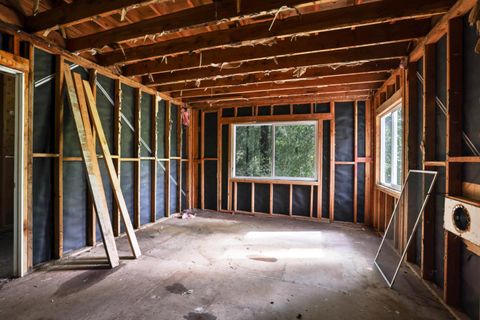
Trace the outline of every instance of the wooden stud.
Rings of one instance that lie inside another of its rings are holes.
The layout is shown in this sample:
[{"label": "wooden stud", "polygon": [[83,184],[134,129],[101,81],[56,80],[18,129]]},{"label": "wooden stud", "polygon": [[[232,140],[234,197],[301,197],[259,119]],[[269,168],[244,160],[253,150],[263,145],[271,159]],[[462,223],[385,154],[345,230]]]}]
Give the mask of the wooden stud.
[{"label": "wooden stud", "polygon": [[119,207],[122,219],[124,223],[129,243],[135,258],[141,257],[141,252],[137,241],[126,203],[122,192],[120,183],[116,173],[115,167],[109,151],[108,143],[104,133],[100,118],[94,98],[88,82],[84,81],[83,84],[85,92],[88,109],[92,122],[97,133],[97,135],[105,162],[113,192],[114,197],[118,207]]},{"label": "wooden stud", "polygon": [[171,121],[170,117],[171,111],[171,104],[168,100],[166,105],[165,122],[165,153],[166,151],[165,157],[169,160],[165,162],[165,174],[166,178],[165,193],[165,204],[166,216],[169,217],[171,212],[170,207],[170,190],[171,186],[170,179],[170,168],[171,162],[170,164],[171,149],[170,145],[171,139]]},{"label": "wooden stud", "polygon": [[[121,139],[122,121],[121,117],[122,103],[122,94],[121,81],[117,79],[115,82],[115,95],[114,118],[114,133],[113,140],[114,138],[113,153],[117,156],[114,159],[114,163],[118,178],[120,182],[121,147]],[[119,236],[120,232],[120,210],[115,201],[113,204],[113,231],[115,236]]]},{"label": "wooden stud", "polygon": [[54,161],[54,241],[54,256],[57,260],[63,256],[63,130],[64,108],[63,102],[64,72],[64,59],[60,56],[56,56],[55,97],[55,151],[58,155]]},{"label": "wooden stud", "polygon": [[[141,124],[141,98],[142,94],[141,89],[136,89],[135,92],[134,124],[134,157],[140,160],[140,150],[141,130],[140,132]],[[136,161],[134,164],[134,215],[133,213],[134,219],[133,223],[136,230],[140,227],[140,215],[141,207],[140,203],[141,181],[141,165],[140,161]]]},{"label": "wooden stud", "polygon": [[332,119],[330,122],[330,188],[329,192],[330,196],[329,203],[330,203],[329,208],[329,218],[330,222],[334,222],[334,206],[335,184],[335,104],[332,100],[330,103],[330,111],[332,115]]},{"label": "wooden stud", "polygon": [[[435,70],[435,45],[430,44],[425,46],[424,51],[423,71],[424,79],[423,88],[424,86],[424,104],[423,117],[424,121],[423,132],[423,150],[424,148],[423,162],[434,160],[435,152],[435,85],[436,81]],[[421,270],[422,278],[426,280],[433,280],[434,274],[434,232],[435,210],[433,199],[430,199],[424,211],[422,223],[422,233]],[[430,168],[424,166],[424,171]]]},{"label": "wooden stud", "polygon": [[157,187],[157,161],[158,157],[157,144],[157,123],[156,118],[157,120],[158,106],[158,99],[159,99],[157,95],[151,97],[151,120],[152,128],[150,133],[152,144],[152,151],[154,159],[151,163],[153,166],[151,172],[151,203],[150,222],[154,223],[156,220],[157,203],[156,199]]}]

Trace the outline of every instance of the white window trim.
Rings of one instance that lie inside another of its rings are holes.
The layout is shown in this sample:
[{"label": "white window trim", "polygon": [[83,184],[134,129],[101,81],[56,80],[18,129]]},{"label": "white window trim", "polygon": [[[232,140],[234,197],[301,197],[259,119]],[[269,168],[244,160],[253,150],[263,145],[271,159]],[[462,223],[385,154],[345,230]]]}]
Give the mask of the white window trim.
[{"label": "white window trim", "polygon": [[[398,156],[402,157],[404,155],[397,155],[397,139],[393,137],[396,136],[398,129],[397,122],[397,118],[398,114],[394,112],[400,110],[403,114],[402,105],[402,101],[399,101],[391,108],[379,115],[380,121],[380,171],[380,180],[379,182],[381,186],[397,191],[401,191],[401,183],[397,185],[395,184],[385,182],[385,172],[383,168],[385,161],[385,140],[381,137],[385,137],[385,132],[384,119],[391,114],[392,118],[392,150],[390,152],[392,156],[391,173],[392,177],[392,181],[396,181],[398,177],[397,178],[398,165],[397,161],[393,160],[398,158]],[[402,181],[401,176],[399,181]],[[404,128],[402,128],[403,133]],[[402,145],[403,143],[403,138],[402,140]],[[402,151],[403,149],[403,144],[402,146]]]},{"label": "white window trim", "polygon": [[[231,175],[233,179],[264,180],[298,181],[307,181],[318,182],[318,156],[319,152],[318,147],[318,121],[291,121],[287,122],[277,121],[275,122],[244,123],[240,124],[233,124],[231,141],[230,142],[232,146],[232,162]],[[275,176],[275,126],[295,126],[298,125],[314,125],[315,131],[315,158],[314,162],[315,172],[315,177],[311,178],[301,177],[287,177]],[[239,176],[236,175],[236,127],[268,126],[272,126],[272,135],[273,139],[272,152],[272,175],[263,177]]]}]

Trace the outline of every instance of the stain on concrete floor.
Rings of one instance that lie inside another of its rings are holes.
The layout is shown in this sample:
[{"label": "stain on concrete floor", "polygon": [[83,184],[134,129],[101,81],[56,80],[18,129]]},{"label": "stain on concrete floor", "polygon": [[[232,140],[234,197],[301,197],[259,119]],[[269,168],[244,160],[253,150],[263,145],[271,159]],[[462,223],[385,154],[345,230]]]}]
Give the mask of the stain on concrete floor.
[{"label": "stain on concrete floor", "polygon": [[[204,212],[189,220],[171,219],[141,230],[137,232],[143,256],[136,260],[122,260],[121,267],[111,270],[81,269],[81,260],[99,261],[106,256],[103,247],[99,246],[74,258],[63,260],[60,264],[76,266],[72,269],[56,268],[56,264],[4,284],[0,291],[0,319],[79,319],[86,320],[131,319],[244,320],[297,319],[300,314],[302,319],[451,319],[450,315],[409,269],[403,268],[397,280],[395,290],[389,289],[373,265],[373,260],[380,240],[373,232],[360,228],[339,225]],[[124,237],[116,240],[121,255],[129,255],[128,240]]]}]

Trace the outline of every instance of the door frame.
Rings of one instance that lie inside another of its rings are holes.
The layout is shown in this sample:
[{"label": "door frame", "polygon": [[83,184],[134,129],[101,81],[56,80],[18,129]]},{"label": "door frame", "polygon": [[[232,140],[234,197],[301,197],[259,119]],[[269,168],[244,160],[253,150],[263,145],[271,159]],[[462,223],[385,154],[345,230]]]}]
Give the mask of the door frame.
[{"label": "door frame", "polygon": [[0,72],[15,76],[15,126],[14,149],[14,233],[13,268],[13,276],[20,277],[24,275],[28,269],[28,235],[25,231],[28,226],[28,222],[26,208],[26,188],[28,181],[26,181],[27,175],[27,163],[28,147],[25,146],[28,141],[26,126],[27,122],[25,122],[26,106],[28,106],[28,83],[29,61],[25,59],[0,50]]}]

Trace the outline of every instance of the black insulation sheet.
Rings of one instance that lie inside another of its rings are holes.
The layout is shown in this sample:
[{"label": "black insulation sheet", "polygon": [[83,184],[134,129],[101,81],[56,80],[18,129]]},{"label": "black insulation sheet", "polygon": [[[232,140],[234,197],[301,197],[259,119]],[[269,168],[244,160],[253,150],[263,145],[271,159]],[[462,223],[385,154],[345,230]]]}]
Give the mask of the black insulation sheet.
[{"label": "black insulation sheet", "polygon": [[329,199],[330,193],[330,125],[330,121],[323,121],[323,147],[322,170],[322,209],[321,216],[325,218],[329,218],[329,207],[330,203]]},{"label": "black insulation sheet", "polygon": [[53,166],[54,160],[46,158],[33,158],[32,200],[33,232],[33,264],[35,265],[53,259],[53,239],[54,235],[53,206]]},{"label": "black insulation sheet", "polygon": [[182,159],[188,159],[188,152],[187,148],[188,138],[188,127],[183,125],[181,125],[182,131],[181,130],[182,138]]},{"label": "black insulation sheet", "polygon": [[357,221],[358,223],[362,223],[364,222],[365,210],[365,163],[358,163],[357,166],[357,217]]},{"label": "black insulation sheet", "polygon": [[330,113],[330,103],[316,103],[314,106],[314,112],[317,113]]},{"label": "black insulation sheet", "polygon": [[256,183],[255,186],[254,195],[255,199],[254,206],[254,211],[256,212],[265,213],[269,213],[270,201],[270,186],[267,184]]},{"label": "black insulation sheet", "polygon": [[354,102],[336,102],[335,105],[335,161],[344,161],[346,162],[354,160]]},{"label": "black insulation sheet", "polygon": [[87,243],[87,216],[88,212],[87,205],[88,182],[86,180],[86,171],[84,163],[79,161],[73,162],[64,162],[63,187],[63,222],[64,226],[63,233],[63,249],[65,253],[74,250],[84,247]]},{"label": "black insulation sheet", "polygon": [[152,167],[155,161],[149,160],[142,160],[140,163],[140,224],[146,224],[150,222],[152,203],[151,204],[152,184]]},{"label": "black insulation sheet", "polygon": [[34,53],[35,64],[34,75],[35,86],[34,93],[33,116],[33,152],[38,153],[54,153],[54,148],[55,130],[54,126],[55,120],[55,78],[47,78],[55,74],[55,56],[35,48]]},{"label": "black insulation sheet", "polygon": [[176,213],[179,211],[177,198],[178,192],[178,184],[180,183],[179,179],[178,160],[170,160],[170,212],[171,214]]},{"label": "black insulation sheet", "polygon": [[229,125],[223,125],[222,128],[222,170],[221,178],[222,204],[222,209],[227,210],[228,206],[228,156],[229,146],[228,131]]},{"label": "black insulation sheet", "polygon": [[318,187],[316,186],[314,186],[313,195],[313,202],[312,217],[317,218],[318,216],[318,203],[317,199],[318,191]]},{"label": "black insulation sheet", "polygon": [[366,121],[366,103],[363,101],[359,101],[357,104],[357,138],[358,136],[357,149],[358,157],[365,157],[365,149],[366,145],[365,138],[366,133],[365,129]]},{"label": "black insulation sheet", "polygon": [[462,242],[461,257],[461,307],[471,319],[480,319],[480,284],[478,280],[478,275],[480,268],[480,257],[469,251]]},{"label": "black insulation sheet", "polygon": [[261,116],[266,116],[271,114],[271,106],[259,106],[257,112],[258,115]]},{"label": "black insulation sheet", "polygon": [[165,170],[166,168],[166,162],[162,161],[157,161],[157,171],[156,194],[156,219],[162,218],[166,216],[165,199],[166,200],[165,196],[166,174]]},{"label": "black insulation sheet", "polygon": [[234,117],[234,108],[223,108],[222,111],[222,117]]},{"label": "black insulation sheet", "polygon": [[290,114],[290,105],[275,105],[277,106],[273,106],[273,114],[276,115],[286,115]]},{"label": "black insulation sheet", "polygon": [[[135,163],[128,161],[121,161],[120,177],[121,189],[123,193],[132,224],[134,220],[134,178],[134,172],[135,174],[134,167]],[[121,224],[122,232],[126,231],[123,224]]]},{"label": "black insulation sheet", "polygon": [[252,207],[252,196],[251,198],[252,184],[250,183],[237,183],[237,210],[240,211],[245,211],[250,212]]},{"label": "black insulation sheet", "polygon": [[187,198],[187,188],[186,190],[187,184],[188,164],[188,162],[182,162],[181,167],[182,172],[181,177],[181,208],[182,210],[187,208],[188,207]]},{"label": "black insulation sheet", "polygon": [[[115,81],[109,78],[99,74],[97,78],[97,91],[96,100],[97,108],[102,126],[107,142],[109,149],[111,154],[113,154],[114,134],[114,107],[115,95]],[[97,142],[97,153],[101,154],[100,144]]]},{"label": "black insulation sheet", "polygon": [[434,275],[434,280],[437,285],[441,288],[443,288],[444,278],[444,231],[443,227],[444,221],[444,211],[446,188],[446,171],[445,167],[436,167],[437,174],[437,179],[435,185],[434,195],[435,207],[434,236],[435,240],[435,244]]},{"label": "black insulation sheet", "polygon": [[204,180],[204,205],[205,209],[217,210],[217,161],[213,160],[204,160],[204,169],[205,173]]},{"label": "black insulation sheet", "polygon": [[310,199],[311,187],[302,185],[294,185],[292,192],[292,214],[301,216],[310,217]]},{"label": "black insulation sheet", "polygon": [[293,114],[310,114],[310,104],[294,104],[293,107]]},{"label": "black insulation sheet", "polygon": [[289,213],[289,205],[290,189],[289,185],[282,185],[276,184],[274,185],[273,186],[273,213],[280,214],[284,214],[288,215]]},{"label": "black insulation sheet", "polygon": [[135,151],[135,147],[134,134],[133,128],[135,128],[135,92],[134,88],[127,86],[122,84],[122,103],[121,110],[122,114],[121,127],[121,158],[132,158],[136,156]]},{"label": "black insulation sheet", "polygon": [[240,107],[238,108],[237,109],[237,116],[239,117],[248,116],[252,116],[253,114],[252,110],[254,109],[251,107]]},{"label": "black insulation sheet", "polygon": [[217,158],[217,124],[218,112],[209,112],[204,115],[205,119],[204,128],[204,144],[205,142],[204,151],[204,157],[209,158]]},{"label": "black insulation sheet", "polygon": [[141,107],[140,113],[141,111],[140,120],[140,130],[142,142],[140,144],[140,155],[143,157],[150,157],[154,156],[152,152],[153,148],[152,143],[152,127],[153,129],[152,122],[152,102],[153,96],[146,93],[142,92],[141,97],[141,102],[140,109]]},{"label": "black insulation sheet", "polygon": [[334,220],[340,221],[353,222],[353,213],[354,209],[353,205],[354,173],[354,165],[336,165],[335,168],[335,184],[334,207]]},{"label": "black insulation sheet", "polygon": [[166,119],[165,118],[167,105],[165,100],[160,100],[158,103],[158,109],[156,122],[157,130],[157,157],[163,159],[165,158],[165,123]]},{"label": "black insulation sheet", "polygon": [[[105,190],[105,194],[106,196],[110,219],[112,222],[113,216],[113,211],[114,197],[113,190],[110,183],[110,180],[108,172],[105,161],[102,159],[99,160],[99,165],[102,178],[102,182]],[[96,237],[97,241],[101,241],[101,233],[100,228],[98,224],[98,218],[97,220]],[[87,193],[90,192],[88,188],[88,183],[89,182],[85,181],[87,185]]]},{"label": "black insulation sheet", "polygon": [[170,117],[171,122],[170,131],[170,150],[171,154],[169,154],[173,157],[177,157],[180,156],[177,143],[178,139],[178,126],[180,125],[179,116],[179,108],[176,104],[171,104]]}]

